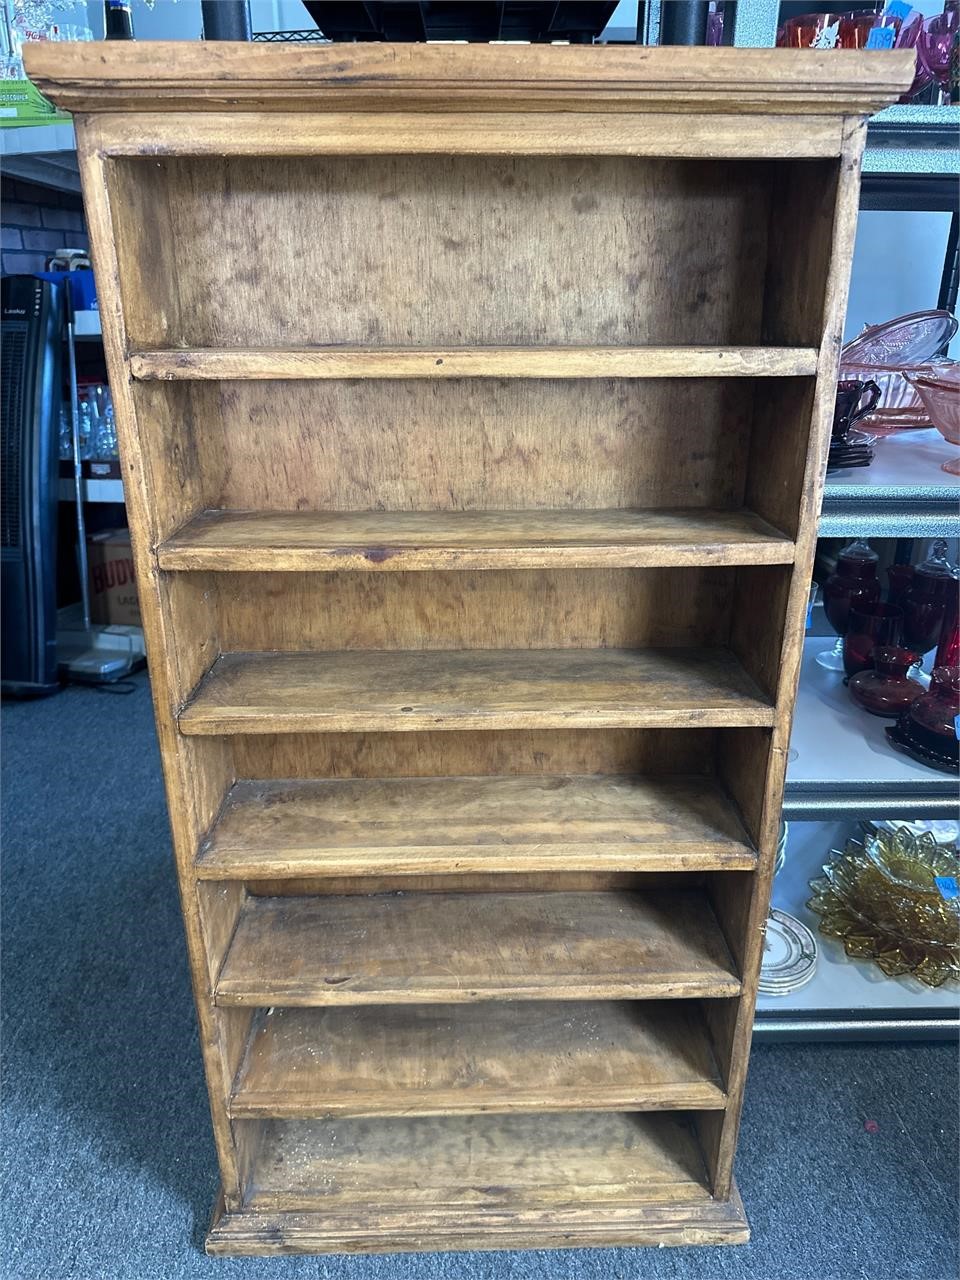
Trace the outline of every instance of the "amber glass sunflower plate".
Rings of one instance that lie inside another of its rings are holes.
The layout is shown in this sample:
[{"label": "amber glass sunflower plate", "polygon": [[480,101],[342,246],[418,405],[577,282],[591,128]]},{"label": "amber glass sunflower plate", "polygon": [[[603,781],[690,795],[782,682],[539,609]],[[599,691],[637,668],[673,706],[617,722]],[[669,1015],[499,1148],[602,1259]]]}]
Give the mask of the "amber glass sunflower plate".
[{"label": "amber glass sunflower plate", "polygon": [[933,988],[960,977],[960,898],[952,896],[960,873],[957,850],[937,844],[930,832],[916,836],[902,828],[892,832],[883,831],[863,844],[852,840],[823,867],[824,875],[810,882],[813,895],[807,905],[820,916],[820,933],[840,939],[849,956],[873,960],[887,976],[912,975]]}]

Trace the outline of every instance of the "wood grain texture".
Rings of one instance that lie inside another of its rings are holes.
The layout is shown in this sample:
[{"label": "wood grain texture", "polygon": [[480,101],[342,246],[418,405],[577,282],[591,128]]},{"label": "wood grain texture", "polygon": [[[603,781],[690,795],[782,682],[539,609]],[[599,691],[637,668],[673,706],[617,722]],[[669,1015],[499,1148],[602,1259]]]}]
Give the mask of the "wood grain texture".
[{"label": "wood grain texture", "polygon": [[259,1014],[231,1099],[232,1117],[417,1116],[579,1110],[655,1110],[721,1108],[726,1104],[704,1023],[694,1002],[488,1003],[469,1005],[414,1005],[332,1010],[278,1008]]},{"label": "wood grain texture", "polygon": [[[210,959],[191,872],[198,840],[211,822],[226,791],[234,779],[228,749],[218,741],[188,744],[177,733],[174,710],[197,677],[197,660],[203,667],[209,663],[210,613],[204,608],[193,614],[189,647],[173,640],[172,614],[183,598],[178,586],[157,573],[151,550],[160,532],[170,531],[166,521],[170,504],[165,486],[156,482],[150,447],[144,445],[164,423],[139,418],[125,364],[128,340],[118,281],[123,273],[114,238],[114,212],[107,169],[97,147],[97,122],[89,121],[77,131],[77,152],[96,279],[106,361],[116,415],[126,505],[146,647],[151,673],[150,684],[171,826],[203,1065],[224,1198],[228,1209],[239,1208],[240,1190],[236,1151],[226,1105],[232,1071],[222,1027],[210,998]],[[177,522],[195,510],[196,478],[184,476]]]},{"label": "wood grain texture", "polygon": [[566,111],[562,116],[522,111],[486,112],[481,122],[470,113],[447,111],[407,113],[315,111],[299,116],[295,130],[270,111],[247,112],[241,132],[228,111],[199,115],[170,110],[162,114],[114,115],[101,117],[101,146],[109,157],[259,155],[313,157],[320,155],[465,155],[711,157],[752,159],[779,156],[797,159],[840,155],[843,126],[835,115],[805,115],[801,130],[792,120],[772,114],[698,116],[676,112],[641,113],[625,111],[607,114]]},{"label": "wood grain texture", "polygon": [[[183,469],[202,479],[206,507],[258,511],[458,511],[532,509],[739,509],[743,500],[755,383],[749,379],[496,379],[132,383],[131,390],[143,416],[180,425],[159,435],[157,479],[171,505],[179,500]],[[200,509],[190,504],[177,522],[183,524]]]},{"label": "wood grain texture", "polygon": [[[822,316],[823,338],[798,501],[797,559],[783,606],[784,612],[778,686],[778,714],[762,771],[764,782],[759,836],[760,866],[749,887],[735,884],[714,886],[714,899],[723,918],[738,931],[745,976],[743,999],[731,1005],[722,1034],[729,1047],[724,1069],[732,1098],[722,1118],[704,1115],[700,1128],[716,1194],[724,1197],[733,1185],[733,1168],[751,1040],[757,988],[767,923],[791,729],[802,650],[808,595],[817,541],[817,529],[835,401],[835,391],[859,207],[860,169],[866,138],[866,122],[846,120],[843,153],[832,189],[834,198],[816,205],[811,247],[819,271],[825,275]],[[789,289],[777,300],[781,316],[792,307],[808,311],[818,294],[805,282],[792,299]]]},{"label": "wood grain texture", "polygon": [[[299,652],[344,650],[523,650],[674,647],[713,647],[727,643],[738,572],[732,568],[703,566],[686,568],[629,569],[463,570],[374,574],[343,571],[324,573],[230,573],[174,575],[185,595],[195,594],[198,609],[213,609],[218,618],[220,649],[230,652]],[[754,567],[743,574],[758,576],[773,571]]]},{"label": "wood grain texture", "polygon": [[584,1209],[571,1205],[538,1210],[493,1210],[482,1204],[456,1202],[433,1212],[416,1208],[385,1210],[372,1206],[360,1214],[277,1211],[226,1213],[220,1200],[204,1247],[209,1254],[239,1256],[339,1253],[343,1254],[548,1248],[552,1249],[606,1246],[714,1246],[744,1244],[751,1235],[736,1186],[727,1199],[678,1200],[656,1203],[637,1201],[610,1208],[591,1200]]},{"label": "wood grain texture", "polygon": [[592,727],[728,727],[772,724],[775,712],[733,657],[723,650],[681,649],[638,650],[473,650],[406,652],[375,651],[298,654],[227,654],[220,658],[178,717],[181,733],[192,734],[347,731],[399,731]]},{"label": "wood grain texture", "polygon": [[694,511],[531,511],[448,513],[434,512],[204,512],[157,549],[159,567],[170,570],[259,571],[401,570],[584,567],[651,567],[675,565],[791,563],[792,542],[749,512]]},{"label": "wood grain texture", "polygon": [[800,114],[870,114],[909,89],[915,67],[910,52],[648,48],[640,46],[531,46],[396,44],[277,46],[222,42],[183,45],[179,42],[150,42],[105,50],[78,42],[53,50],[30,46],[24,55],[27,74],[48,97],[68,111],[222,110],[227,103],[240,110],[308,111],[330,106],[340,110],[503,110],[514,106],[528,110],[655,111]]},{"label": "wood grain texture", "polygon": [[638,999],[729,996],[739,993],[740,981],[703,893],[692,890],[645,894],[583,893],[392,894],[360,897],[249,898],[216,986],[219,1004],[302,1006],[471,1002],[490,999]]},{"label": "wood grain texture", "polygon": [[702,879],[683,872],[646,872],[642,873],[588,870],[568,871],[561,870],[546,872],[529,871],[477,872],[446,872],[441,874],[373,875],[286,877],[246,881],[247,890],[255,897],[307,897],[319,895],[364,896],[400,893],[434,894],[465,893],[536,893],[545,892],[586,893],[647,891],[651,889],[684,887],[684,876],[688,887]]},{"label": "wood grain texture", "polygon": [[596,378],[798,376],[815,373],[818,355],[814,348],[773,347],[495,348],[477,348],[412,350],[374,348],[351,351],[341,348],[184,350],[139,351],[130,356],[131,375],[141,380],[332,379],[369,378]]},{"label": "wood grain texture", "polygon": [[420,1118],[251,1121],[246,1126],[255,1149],[248,1206],[257,1212],[282,1207],[301,1212],[400,1206],[436,1210],[448,1207],[527,1210],[598,1202],[604,1205],[702,1201],[705,1195],[703,1163],[694,1135],[677,1117],[660,1114],[586,1113],[551,1116],[475,1116]]},{"label": "wood grain texture", "polygon": [[608,774],[656,776],[709,774],[715,767],[717,730],[630,729],[574,730],[558,731],[448,731],[415,733],[329,733],[240,735],[231,742],[238,778],[252,780],[436,777],[488,775],[541,776]]},{"label": "wood grain texture", "polygon": [[[766,250],[774,168],[762,164],[625,158],[356,157],[116,160],[113,169],[117,200],[131,207],[119,235],[131,265],[125,284],[134,376],[167,378],[559,376],[706,376],[815,371],[815,334],[783,350],[760,345]],[[677,252],[688,255],[688,271],[669,269]],[[323,225],[323,238],[294,233],[312,225]],[[255,261],[251,261],[251,227],[256,227]]]},{"label": "wood grain texture", "polygon": [[710,779],[613,776],[423,778],[275,782],[249,781],[236,783],[210,836],[201,849],[196,873],[204,878],[259,879],[284,876],[441,874],[459,872],[551,871],[585,869],[637,871],[753,868],[756,855],[728,798]]}]

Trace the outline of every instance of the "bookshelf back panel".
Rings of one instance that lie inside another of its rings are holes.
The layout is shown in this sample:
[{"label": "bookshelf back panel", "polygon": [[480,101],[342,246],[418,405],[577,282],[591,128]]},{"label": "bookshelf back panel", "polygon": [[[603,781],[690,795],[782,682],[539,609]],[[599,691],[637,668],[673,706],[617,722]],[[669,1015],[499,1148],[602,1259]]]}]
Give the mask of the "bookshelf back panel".
[{"label": "bookshelf back panel", "polygon": [[755,389],[767,381],[720,379],[511,380],[151,383],[133,384],[143,444],[154,470],[163,477],[167,503],[158,514],[166,537],[199,508],[276,511],[463,510],[653,508],[737,508],[742,504]]},{"label": "bookshelf back panel", "polygon": [[415,572],[371,575],[351,573],[235,573],[190,575],[193,593],[219,595],[219,643],[223,652],[383,649],[621,648],[725,644],[738,572],[746,576],[752,571],[723,568],[682,568],[678,569],[624,569]]},{"label": "bookshelf back panel", "polygon": [[127,269],[121,282],[131,342],[140,347],[271,346],[339,343],[386,346],[534,344],[750,344],[760,339],[771,192],[779,185],[776,163],[610,157],[157,157],[117,159],[113,167],[115,231]]},{"label": "bookshelf back panel", "polygon": [[555,731],[455,731],[414,733],[329,733],[281,735],[237,735],[232,744],[235,776],[243,778],[359,778],[520,774],[524,775],[603,774],[698,774],[712,771],[717,730],[572,730]]}]

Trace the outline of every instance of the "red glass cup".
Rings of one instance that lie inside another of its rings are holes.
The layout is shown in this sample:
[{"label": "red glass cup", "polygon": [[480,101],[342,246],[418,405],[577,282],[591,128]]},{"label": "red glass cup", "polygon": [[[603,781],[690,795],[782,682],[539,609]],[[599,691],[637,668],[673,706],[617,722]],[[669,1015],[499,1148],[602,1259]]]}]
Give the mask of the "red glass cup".
[{"label": "red glass cup", "polygon": [[828,12],[812,12],[788,19],[778,29],[776,41],[777,47],[786,48],[805,49],[822,46],[825,32],[830,31],[837,40],[839,37],[840,15]]},{"label": "red glass cup", "polygon": [[850,605],[848,627],[843,642],[843,660],[845,673],[849,676],[873,668],[874,649],[897,647],[900,643],[903,621],[903,609],[893,605],[880,603]]},{"label": "red glass cup", "polygon": [[881,389],[874,380],[863,381],[850,379],[838,381],[832,433],[835,438],[844,438],[853,423],[870,413],[877,407],[882,395]]}]

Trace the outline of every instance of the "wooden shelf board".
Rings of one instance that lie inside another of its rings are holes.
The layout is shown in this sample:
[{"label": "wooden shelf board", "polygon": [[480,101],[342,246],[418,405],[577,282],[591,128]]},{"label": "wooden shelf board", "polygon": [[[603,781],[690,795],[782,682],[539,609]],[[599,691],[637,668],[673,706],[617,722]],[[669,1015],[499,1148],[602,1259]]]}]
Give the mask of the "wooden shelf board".
[{"label": "wooden shelf board", "polygon": [[365,1204],[427,1211],[456,1205],[532,1209],[565,1205],[574,1199],[584,1206],[667,1201],[701,1201],[708,1195],[703,1158],[695,1135],[685,1119],[671,1114],[581,1112],[577,1114],[254,1121],[250,1185],[246,1206],[255,1210],[340,1211]]},{"label": "wooden shelf board", "polygon": [[790,564],[796,552],[792,541],[749,511],[676,510],[397,512],[250,512],[212,511],[200,515],[158,549],[158,564],[163,570],[252,571],[421,570]]},{"label": "wooden shelf board", "polygon": [[554,1115],[481,1115],[435,1118],[240,1121],[251,1154],[248,1196],[242,1212],[224,1215],[221,1205],[206,1243],[209,1252],[354,1252],[611,1244],[695,1244],[744,1242],[749,1233],[737,1190],[724,1202],[710,1196],[699,1144],[686,1117],[667,1113],[585,1113]]},{"label": "wooden shelf board", "polygon": [[216,735],[243,733],[349,731],[361,732],[489,729],[651,727],[736,727],[773,725],[776,710],[730,652],[723,649],[671,648],[667,649],[455,650],[391,651],[363,650],[302,653],[225,654],[219,658],[180,713],[179,724],[182,733]]},{"label": "wooden shelf board", "polygon": [[353,348],[346,346],[233,349],[223,348],[144,350],[131,353],[128,364],[133,377],[140,380],[184,380],[406,378],[516,377],[527,378],[622,378],[754,376],[812,376],[817,372],[817,348],[762,346],[514,347],[421,349],[417,348]]},{"label": "wooden shelf board", "polygon": [[276,1008],[258,1013],[232,1097],[232,1117],[390,1116],[588,1110],[723,1109],[726,1100],[703,1019],[694,1002],[490,1003],[463,1005],[414,1005],[337,1009]]},{"label": "wooden shelf board", "polygon": [[758,857],[729,798],[709,777],[605,776],[522,776],[242,781],[232,787],[218,820],[197,861],[200,878],[245,880],[326,875],[389,875],[574,870],[643,871],[752,870]]},{"label": "wooden shelf board", "polygon": [[303,1006],[472,1002],[493,999],[648,999],[676,997],[727,997],[739,994],[740,981],[710,905],[701,891],[693,889],[643,893],[619,892],[409,893],[348,896],[248,897],[216,983],[215,998],[220,1005]]}]

